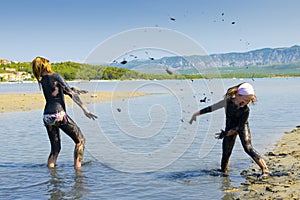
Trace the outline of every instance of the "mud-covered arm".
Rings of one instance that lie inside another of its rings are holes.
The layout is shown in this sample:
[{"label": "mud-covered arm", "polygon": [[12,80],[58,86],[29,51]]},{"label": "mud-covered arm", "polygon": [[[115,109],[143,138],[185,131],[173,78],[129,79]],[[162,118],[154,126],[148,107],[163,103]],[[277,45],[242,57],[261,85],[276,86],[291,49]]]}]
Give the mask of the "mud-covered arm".
[{"label": "mud-covered arm", "polygon": [[226,101],[224,100],[223,100],[219,101],[219,102],[207,107],[202,109],[198,111],[193,114],[189,123],[192,124],[194,120],[195,122],[197,117],[197,116],[208,113],[212,112],[221,108],[225,107]]},{"label": "mud-covered arm", "polygon": [[216,133],[215,136],[216,139],[222,139],[226,136],[230,136],[235,135],[242,133],[246,131],[246,127],[245,127],[247,122],[248,122],[249,113],[250,111],[248,107],[239,118],[238,126],[227,131],[221,130],[220,133]]},{"label": "mud-covered arm", "polygon": [[212,105],[202,109],[199,111],[199,115],[205,114],[211,112],[212,112],[221,108],[225,107],[225,102],[226,104],[225,100],[222,100]]},{"label": "mud-covered arm", "polygon": [[98,117],[89,111],[81,100],[78,93],[74,92],[63,78],[59,75],[58,76],[57,81],[60,86],[63,90],[64,94],[65,94],[71,97],[74,102],[81,108],[86,116],[91,119],[95,120]]},{"label": "mud-covered arm", "polygon": [[94,120],[97,119],[97,116],[90,112],[83,103],[79,97],[79,95],[77,93],[73,92],[71,97],[74,102],[82,109],[85,115],[89,118]]},{"label": "mud-covered arm", "polygon": [[[75,93],[79,95],[81,94],[85,94],[89,92],[87,90],[83,90],[77,87],[73,86],[72,88],[71,86],[71,90]],[[64,90],[63,89],[64,94],[69,95],[70,97],[70,93],[69,93]]]},{"label": "mud-covered arm", "polygon": [[85,94],[89,92],[87,90],[83,90],[77,87],[73,86],[72,88],[71,86],[72,91],[80,95],[81,94]]},{"label": "mud-covered arm", "polygon": [[230,136],[237,135],[238,133],[238,127],[231,129],[227,131],[225,131],[221,129],[219,133],[215,133],[215,138],[218,139],[222,139],[226,136]]},{"label": "mud-covered arm", "polygon": [[249,108],[246,108],[241,115],[241,116],[238,117],[238,125],[235,127],[231,129],[226,131],[222,130],[221,129],[219,133],[215,133],[215,138],[218,139],[222,139],[226,136],[231,136],[236,135],[242,133],[244,133],[246,131],[246,127],[245,127],[248,121],[249,113],[250,112]]}]

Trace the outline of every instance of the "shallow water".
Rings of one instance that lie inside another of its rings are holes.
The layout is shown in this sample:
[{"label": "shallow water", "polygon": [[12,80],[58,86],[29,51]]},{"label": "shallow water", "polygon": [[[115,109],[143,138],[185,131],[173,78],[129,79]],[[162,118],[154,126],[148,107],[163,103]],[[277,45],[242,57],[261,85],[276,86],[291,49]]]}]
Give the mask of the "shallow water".
[{"label": "shallow water", "polygon": [[[224,191],[229,188],[238,185],[245,180],[239,173],[253,163],[250,158],[244,153],[238,139],[231,158],[230,177],[223,177],[216,171],[219,167],[221,154],[221,141],[214,140],[214,133],[224,127],[224,109],[202,116],[192,125],[188,124],[188,120],[193,112],[221,99],[226,88],[243,81],[241,80],[226,80],[164,81],[141,81],[69,83],[91,91],[147,91],[150,95],[129,100],[125,99],[111,103],[100,103],[88,106],[90,110],[98,115],[99,119],[95,121],[88,120],[77,107],[73,106],[68,108],[69,115],[78,123],[86,138],[87,142],[83,168],[80,172],[73,169],[73,142],[62,132],[62,149],[58,160],[56,169],[50,170],[45,166],[50,147],[46,132],[41,120],[42,111],[35,111],[11,113],[5,113],[0,115],[1,124],[0,131],[2,142],[0,149],[2,156],[0,163],[0,199],[7,199],[186,199],[229,199],[233,195]],[[264,79],[248,80],[254,85],[258,99],[255,105],[250,106],[251,111],[249,120],[252,137],[252,144],[262,154],[271,149],[273,144],[281,137],[284,131],[288,131],[298,125],[300,120],[298,101],[299,97],[300,79],[288,79]],[[34,84],[0,84],[0,93],[19,93],[23,91],[30,93],[39,92],[38,86]],[[203,97],[207,97],[207,102],[199,103]]]}]

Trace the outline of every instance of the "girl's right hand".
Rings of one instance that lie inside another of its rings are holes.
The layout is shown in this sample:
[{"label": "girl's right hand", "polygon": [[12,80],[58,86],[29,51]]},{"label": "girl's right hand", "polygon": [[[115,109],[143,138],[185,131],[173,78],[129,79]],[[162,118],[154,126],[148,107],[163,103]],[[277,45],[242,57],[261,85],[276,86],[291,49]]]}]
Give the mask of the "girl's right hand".
[{"label": "girl's right hand", "polygon": [[192,121],[196,121],[197,116],[201,115],[200,114],[200,111],[196,111],[198,112],[195,112],[192,116],[190,121],[188,122],[191,124],[194,122]]},{"label": "girl's right hand", "polygon": [[193,114],[189,122],[191,124],[194,122],[192,121],[196,121],[197,116],[196,113],[194,114]]},{"label": "girl's right hand", "polygon": [[84,114],[89,118],[94,120],[98,118],[97,116],[92,113],[88,111],[84,111]]},{"label": "girl's right hand", "polygon": [[79,88],[74,86],[70,88],[74,91],[72,92],[74,92],[80,95],[81,94],[85,94],[89,92],[86,90],[82,90]]}]

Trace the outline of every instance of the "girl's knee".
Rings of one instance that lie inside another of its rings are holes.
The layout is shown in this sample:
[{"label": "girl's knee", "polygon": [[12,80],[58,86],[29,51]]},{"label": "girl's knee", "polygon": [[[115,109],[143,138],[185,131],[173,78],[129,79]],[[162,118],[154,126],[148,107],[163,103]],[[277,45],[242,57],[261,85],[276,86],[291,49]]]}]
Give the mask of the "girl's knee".
[{"label": "girl's knee", "polygon": [[78,139],[78,143],[76,143],[76,145],[80,145],[84,146],[85,144],[85,138],[82,136],[81,135]]},{"label": "girl's knee", "polygon": [[81,163],[83,159],[85,145],[84,147],[84,139],[82,140],[78,143],[76,144],[74,153],[74,157],[76,161],[76,162],[80,162]]},{"label": "girl's knee", "polygon": [[252,157],[252,158],[257,160],[261,158],[260,154],[259,153],[255,151],[255,150],[252,146],[250,147],[244,148],[245,152],[251,157]]},{"label": "girl's knee", "polygon": [[253,150],[252,146],[246,145],[248,146],[244,146],[244,149],[245,153],[246,153],[251,156],[253,153],[252,154]]}]

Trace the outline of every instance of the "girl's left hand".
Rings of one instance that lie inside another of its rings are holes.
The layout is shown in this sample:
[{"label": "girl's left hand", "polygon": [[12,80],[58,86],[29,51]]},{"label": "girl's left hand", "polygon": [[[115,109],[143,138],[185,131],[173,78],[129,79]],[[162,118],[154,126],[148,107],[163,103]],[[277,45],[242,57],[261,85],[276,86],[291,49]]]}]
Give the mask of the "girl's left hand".
[{"label": "girl's left hand", "polygon": [[227,133],[223,130],[221,129],[219,133],[215,133],[215,138],[218,139],[223,139],[226,135]]}]

